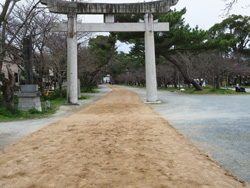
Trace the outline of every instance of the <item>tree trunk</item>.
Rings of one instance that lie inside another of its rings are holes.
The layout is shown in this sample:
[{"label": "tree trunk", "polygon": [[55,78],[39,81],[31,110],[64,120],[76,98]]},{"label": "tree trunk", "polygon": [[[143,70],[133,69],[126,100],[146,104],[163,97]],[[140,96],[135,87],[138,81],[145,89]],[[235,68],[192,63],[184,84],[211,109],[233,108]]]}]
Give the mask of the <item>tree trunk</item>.
[{"label": "tree trunk", "polygon": [[9,82],[6,78],[7,83],[6,81],[3,86],[4,87],[3,94],[5,102],[5,105],[6,109],[7,109],[13,113],[15,113],[14,102],[14,91],[13,87],[9,85]]},{"label": "tree trunk", "polygon": [[174,71],[173,80],[174,88],[175,88],[179,87],[177,85],[176,77],[177,79],[177,73],[178,72]]},{"label": "tree trunk", "polygon": [[169,56],[168,60],[177,67],[180,72],[185,80],[186,80],[186,81],[189,85],[190,83],[197,89],[195,90],[202,91],[203,91],[203,89],[197,82],[196,83],[194,79],[190,78],[185,70],[182,65],[180,65],[177,61],[170,57]]},{"label": "tree trunk", "polygon": [[60,97],[63,97],[62,92],[62,80],[60,80],[59,82],[58,80],[59,93]]},{"label": "tree trunk", "polygon": [[40,65],[38,75],[39,73],[38,84],[39,85],[42,96],[44,96],[45,95],[43,81],[44,74],[45,70],[44,65],[42,62]]},{"label": "tree trunk", "polygon": [[[5,108],[12,112],[13,113],[15,113],[14,102],[14,79],[15,78],[11,77],[12,78],[11,82],[12,80],[12,85],[10,85],[10,80],[5,78],[5,74],[1,72],[0,75],[0,79],[2,82],[1,91],[2,89],[5,104]],[[12,74],[11,76],[13,76]]]},{"label": "tree trunk", "polygon": [[216,89],[220,89],[220,77],[221,76],[217,75],[215,80],[216,88]]},{"label": "tree trunk", "polygon": [[165,89],[166,88],[168,88],[168,83],[166,81],[164,84]]}]

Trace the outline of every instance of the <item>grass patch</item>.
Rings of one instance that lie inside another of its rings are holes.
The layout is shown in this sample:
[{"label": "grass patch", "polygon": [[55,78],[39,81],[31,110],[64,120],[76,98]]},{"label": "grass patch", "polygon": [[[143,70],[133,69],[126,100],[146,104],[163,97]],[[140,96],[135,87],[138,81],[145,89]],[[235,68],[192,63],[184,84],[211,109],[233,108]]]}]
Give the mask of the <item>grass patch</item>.
[{"label": "grass patch", "polygon": [[41,100],[42,112],[39,111],[35,109],[32,109],[28,111],[19,111],[17,108],[17,104],[15,104],[15,114],[13,114],[5,108],[4,107],[0,107],[0,122],[5,122],[16,121],[25,120],[36,119],[45,118],[50,116],[56,112],[59,108],[62,105],[66,103],[66,99],[62,98],[59,98],[54,100],[50,100],[50,105],[51,107],[45,110],[44,106],[45,104],[45,100],[41,98]]},{"label": "grass patch", "polygon": [[97,89],[89,90],[88,91],[83,89],[81,89],[81,92],[84,93],[99,93],[99,91]]},{"label": "grass patch", "polygon": [[[0,122],[7,122],[24,120],[37,119],[45,118],[50,116],[55,113],[59,108],[61,106],[67,102],[66,97],[66,90],[62,92],[62,97],[60,97],[59,93],[60,92],[56,90],[51,95],[42,97],[40,98],[42,110],[42,112],[39,111],[35,109],[32,109],[28,111],[19,111],[18,108],[18,100],[16,96],[15,103],[15,114],[13,114],[4,107],[2,95],[0,95]],[[45,111],[45,102],[47,99],[50,103],[50,108],[47,108]],[[90,98],[92,96],[82,96],[82,97],[77,100],[85,100]]]},{"label": "grass patch", "polygon": [[81,97],[77,99],[79,100],[85,100],[91,98],[91,96],[85,95],[86,96],[81,96]]}]

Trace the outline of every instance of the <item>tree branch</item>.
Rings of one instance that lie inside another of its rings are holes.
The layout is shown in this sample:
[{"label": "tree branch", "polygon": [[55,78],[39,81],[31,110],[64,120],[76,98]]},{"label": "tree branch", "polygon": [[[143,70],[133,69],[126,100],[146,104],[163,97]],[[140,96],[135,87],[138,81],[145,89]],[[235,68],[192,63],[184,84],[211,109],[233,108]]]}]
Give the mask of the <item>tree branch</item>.
[{"label": "tree branch", "polygon": [[2,23],[5,19],[5,17],[7,13],[11,0],[6,0],[5,4],[4,4],[2,12],[0,16],[0,27]]},{"label": "tree branch", "polygon": [[3,48],[2,51],[1,50],[0,55],[3,53],[4,53],[5,50],[8,49],[16,37],[19,32],[26,23],[28,21],[29,17],[33,11],[37,6],[40,2],[40,0],[32,7],[32,8],[27,15],[25,19],[21,25],[20,25],[18,29],[14,34],[11,39],[6,46],[4,50]]}]

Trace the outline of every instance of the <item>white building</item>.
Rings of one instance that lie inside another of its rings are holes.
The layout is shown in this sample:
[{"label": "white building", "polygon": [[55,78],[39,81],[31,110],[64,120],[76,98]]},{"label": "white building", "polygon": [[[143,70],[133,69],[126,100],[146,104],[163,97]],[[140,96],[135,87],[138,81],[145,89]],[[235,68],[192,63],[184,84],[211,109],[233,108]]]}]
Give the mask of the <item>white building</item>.
[{"label": "white building", "polygon": [[111,82],[111,78],[110,74],[106,74],[108,75],[105,77],[103,77],[103,82],[106,83],[110,83]]},{"label": "white building", "polygon": [[[7,65],[14,76],[15,84],[18,85],[19,85],[19,69],[17,64],[13,63],[8,63],[8,61],[11,61],[9,57],[7,56],[6,55],[5,62],[3,62],[2,70],[1,70],[5,75],[6,79],[7,77],[8,79],[8,74]],[[9,78],[10,80],[10,84],[12,84],[11,81],[12,79]],[[1,81],[0,84],[2,84]]]}]

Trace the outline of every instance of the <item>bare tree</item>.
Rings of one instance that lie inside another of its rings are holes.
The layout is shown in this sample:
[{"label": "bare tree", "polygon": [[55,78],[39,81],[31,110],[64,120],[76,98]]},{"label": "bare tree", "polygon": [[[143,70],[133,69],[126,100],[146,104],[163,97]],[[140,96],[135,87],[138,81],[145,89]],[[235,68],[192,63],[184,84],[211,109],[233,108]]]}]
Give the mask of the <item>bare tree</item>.
[{"label": "bare tree", "polygon": [[62,87],[63,81],[66,77],[67,65],[67,37],[66,33],[52,33],[49,38],[47,42],[47,46],[49,50],[49,60],[48,58],[49,67],[53,72],[55,81],[59,89],[59,93],[62,98]]},{"label": "bare tree", "polygon": [[192,62],[188,55],[186,54],[177,53],[177,55],[174,55],[168,58],[169,61],[176,66],[182,75],[185,80],[188,84],[192,84],[196,89],[201,91],[204,89],[195,81],[196,77],[195,79],[194,75],[190,75],[188,67],[191,61]]},{"label": "bare tree", "polygon": [[1,38],[0,59],[0,79],[1,83],[0,88],[3,93],[6,108],[12,112],[14,113],[14,94],[15,82],[10,81],[14,78],[12,73],[9,67],[7,65],[7,75],[6,77],[3,71],[2,72],[3,66],[3,64],[6,58],[6,53],[10,52],[12,47],[11,46],[13,42],[22,28],[30,17],[31,14],[38,4],[38,2],[31,7],[28,13],[22,23],[18,26],[16,30],[13,31],[13,35],[9,37],[6,37],[6,27],[8,26],[9,20],[9,15],[11,15],[13,9],[16,2],[17,1],[13,0],[13,4],[10,8],[11,1],[10,0],[6,0],[5,4],[3,6],[3,10],[0,16],[0,24],[2,32]]},{"label": "bare tree", "polygon": [[176,73],[175,75],[176,70],[174,69],[176,69],[173,65],[168,62],[167,62],[157,65],[157,79],[158,87],[160,87],[164,86],[166,89],[170,83],[176,83],[177,85],[176,78]]}]

